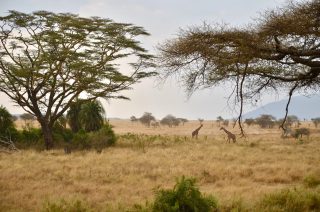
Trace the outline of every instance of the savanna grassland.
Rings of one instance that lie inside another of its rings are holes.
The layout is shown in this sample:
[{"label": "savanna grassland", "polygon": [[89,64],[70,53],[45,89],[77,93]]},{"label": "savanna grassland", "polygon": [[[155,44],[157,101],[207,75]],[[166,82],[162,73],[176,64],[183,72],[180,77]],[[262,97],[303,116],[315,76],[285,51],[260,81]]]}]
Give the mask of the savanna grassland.
[{"label": "savanna grassland", "polygon": [[[115,146],[105,149],[99,154],[94,151],[76,151],[69,155],[64,154],[63,150],[41,151],[25,150],[12,154],[0,154],[0,211],[41,211],[48,202],[81,200],[95,211],[122,211],[130,209],[136,204],[144,205],[147,201],[152,202],[154,198],[154,193],[157,188],[172,188],[179,177],[184,176],[195,177],[202,193],[215,196],[221,205],[227,205],[234,201],[242,199],[245,204],[254,204],[266,194],[278,191],[287,188],[300,188],[305,186],[306,179],[311,176],[320,176],[320,131],[308,123],[302,125],[312,128],[310,137],[297,140],[292,138],[282,139],[280,130],[276,128],[263,130],[256,126],[246,128],[247,138],[238,138],[237,144],[227,143],[225,135],[214,122],[205,121],[197,139],[191,139],[190,132],[198,126],[199,122],[188,122],[183,126],[173,127],[147,128],[141,124],[120,120],[112,120],[111,123],[119,137]],[[229,130],[238,132],[229,126]]]}]

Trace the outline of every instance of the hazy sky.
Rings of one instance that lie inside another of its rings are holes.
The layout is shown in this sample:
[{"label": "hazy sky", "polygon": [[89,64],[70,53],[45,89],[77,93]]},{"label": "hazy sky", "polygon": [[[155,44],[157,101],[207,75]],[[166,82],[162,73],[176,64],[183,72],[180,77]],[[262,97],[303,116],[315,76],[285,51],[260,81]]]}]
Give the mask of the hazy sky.
[{"label": "hazy sky", "polygon": [[[236,26],[240,26],[251,22],[260,15],[259,14],[267,9],[279,7],[284,4],[286,0],[188,0],[162,0],[160,1],[144,0],[38,0],[1,0],[0,7],[0,16],[6,15],[9,10],[15,10],[23,12],[32,12],[38,10],[45,10],[55,12],[69,12],[77,14],[87,17],[92,16],[98,16],[106,18],[110,18],[117,22],[123,22],[132,23],[143,27],[152,35],[141,39],[144,47],[148,49],[151,53],[155,53],[155,46],[167,39],[175,37],[179,31],[179,29],[194,25],[201,25],[204,21],[208,23],[225,23]],[[229,94],[226,87],[203,90],[196,92],[189,100],[183,90],[174,79],[159,87],[154,81],[154,79],[148,79],[135,86],[133,90],[122,93],[129,97],[132,101],[118,100],[110,100],[108,103],[104,102],[108,117],[113,117],[128,118],[132,115],[139,117],[145,112],[151,112],[159,119],[168,114],[172,114],[176,116],[192,119],[204,118],[205,119],[214,119],[220,115],[223,117],[230,117],[236,114],[227,106],[227,98]],[[18,107],[13,105],[10,101],[4,94],[0,94],[0,103],[7,107],[11,113],[22,113],[23,111]],[[260,104],[276,100],[280,97],[273,96],[265,96]]]}]

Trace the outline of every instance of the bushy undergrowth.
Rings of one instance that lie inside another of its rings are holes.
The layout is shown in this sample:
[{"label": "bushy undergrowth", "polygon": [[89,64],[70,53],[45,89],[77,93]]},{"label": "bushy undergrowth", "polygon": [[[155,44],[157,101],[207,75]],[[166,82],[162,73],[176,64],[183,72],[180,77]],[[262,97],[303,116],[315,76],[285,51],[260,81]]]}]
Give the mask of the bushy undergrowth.
[{"label": "bushy undergrowth", "polygon": [[200,212],[213,211],[217,210],[218,206],[217,204],[217,200],[211,196],[205,196],[200,192],[198,187],[195,184],[195,179],[191,178],[185,178],[184,176],[180,179],[179,179],[173,189],[163,189],[156,191],[156,196],[153,207],[153,211],[160,212],[189,212],[198,211]]},{"label": "bushy undergrowth", "polygon": [[[62,128],[58,126],[53,129],[54,148],[58,148],[56,149],[67,147],[74,150],[78,150],[95,149],[100,150],[107,147],[114,145],[116,141],[116,137],[111,125],[105,124],[100,130],[93,132],[85,132],[83,129],[76,133],[74,133],[69,129]],[[25,149],[44,149],[44,144],[43,137],[41,129],[37,128],[26,128],[20,131],[15,130],[13,135],[12,140],[17,144],[18,148]]]}]

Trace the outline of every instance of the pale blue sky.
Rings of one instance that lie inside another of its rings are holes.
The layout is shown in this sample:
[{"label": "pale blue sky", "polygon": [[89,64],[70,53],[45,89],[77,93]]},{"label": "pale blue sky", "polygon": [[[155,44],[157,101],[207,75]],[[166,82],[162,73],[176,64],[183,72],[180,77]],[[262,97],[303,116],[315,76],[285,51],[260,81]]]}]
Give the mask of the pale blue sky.
[{"label": "pale blue sky", "polygon": [[[98,16],[112,19],[118,22],[127,22],[144,27],[152,35],[141,39],[145,48],[147,48],[151,53],[155,53],[155,46],[167,39],[175,37],[178,33],[180,28],[185,28],[189,26],[202,24],[204,21],[208,23],[225,23],[235,26],[241,26],[251,22],[267,9],[274,8],[281,6],[287,1],[285,0],[183,0],[164,0],[160,1],[142,0],[56,0],[52,1],[46,0],[1,0],[0,7],[0,15],[3,16],[7,14],[8,10],[15,10],[23,12],[30,12],[38,10],[45,10],[55,12],[69,12],[77,14],[81,16]],[[182,89],[175,80],[168,81],[164,86],[158,87],[152,79],[148,79],[135,86],[133,90],[123,93],[132,99],[129,101],[117,101],[113,100],[104,103],[105,108],[109,117],[113,117],[128,118],[132,115],[139,117],[145,112],[151,112],[159,119],[168,114],[172,114],[179,117],[185,117],[191,119],[196,119],[200,118],[209,119],[214,119],[218,116],[229,117],[235,115],[234,111],[230,110],[227,105],[228,90],[227,86],[221,88],[209,89],[196,92],[189,100]],[[12,106],[12,103],[2,94],[0,94],[0,103],[8,107],[9,111],[13,113],[20,113],[23,111],[18,107]],[[260,104],[276,100],[280,97],[272,96],[265,96],[263,100]]]}]

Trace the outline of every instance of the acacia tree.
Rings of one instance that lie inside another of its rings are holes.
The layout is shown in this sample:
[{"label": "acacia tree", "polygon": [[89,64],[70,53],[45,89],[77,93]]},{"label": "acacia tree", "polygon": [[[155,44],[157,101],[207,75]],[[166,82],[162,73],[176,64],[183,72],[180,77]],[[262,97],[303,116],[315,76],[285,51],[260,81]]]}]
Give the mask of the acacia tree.
[{"label": "acacia tree", "polygon": [[243,104],[251,101],[255,102],[267,91],[275,91],[284,90],[288,92],[288,101],[284,120],[281,125],[283,129],[291,98],[295,91],[305,91],[309,93],[319,90],[320,80],[320,0],[312,0],[295,3],[291,2],[286,6],[279,9],[268,11],[255,23],[243,28],[234,28],[223,26],[211,26],[207,25],[192,27],[181,32],[178,38],[169,40],[159,46],[158,66],[161,76],[165,79],[173,75],[177,75],[185,86],[189,94],[198,89],[212,87],[224,83],[230,83],[234,86],[233,93],[236,101],[239,105],[239,116],[237,120],[241,129],[241,124]]},{"label": "acacia tree", "polygon": [[139,119],[139,120],[142,124],[148,126],[149,128],[151,121],[156,121],[156,118],[152,115],[153,114],[149,112],[145,112]]},{"label": "acacia tree", "polygon": [[168,114],[170,115],[168,115],[161,119],[160,123],[163,125],[166,125],[170,127],[170,128],[174,126],[178,126],[180,123],[181,122],[179,118],[176,118],[175,116]]},{"label": "acacia tree", "polygon": [[[63,115],[71,105],[72,101],[81,96],[85,96],[88,101],[100,97],[108,99],[113,98],[125,98],[117,93],[128,88],[143,78],[154,74],[141,71],[145,66],[144,61],[151,57],[135,38],[139,35],[149,35],[143,28],[130,24],[117,23],[111,20],[97,17],[85,18],[70,13],[58,14],[45,11],[39,11],[28,14],[15,11],[9,11],[9,15],[0,18],[0,92],[4,93],[14,102],[21,106],[26,112],[35,115],[41,126],[47,150],[53,146],[52,128],[56,120]],[[134,69],[132,74],[124,74],[118,70],[117,62],[122,58],[134,58],[137,62],[130,64]]]}]

